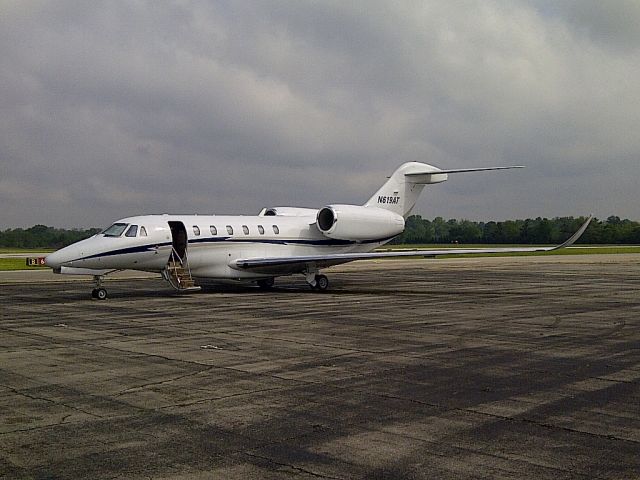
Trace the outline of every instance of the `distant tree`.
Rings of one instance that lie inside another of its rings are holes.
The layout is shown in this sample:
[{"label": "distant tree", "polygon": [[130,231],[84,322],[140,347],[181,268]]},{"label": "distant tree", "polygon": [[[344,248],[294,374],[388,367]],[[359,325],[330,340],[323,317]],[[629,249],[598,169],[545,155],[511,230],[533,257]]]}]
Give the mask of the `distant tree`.
[{"label": "distant tree", "polygon": [[498,243],[499,228],[497,223],[495,221],[491,221],[484,224],[483,229],[482,240],[484,243],[491,244]]},{"label": "distant tree", "polygon": [[508,244],[519,243],[521,239],[521,226],[524,222],[516,220],[517,221],[510,220],[498,223],[498,230],[497,243],[506,243]]},{"label": "distant tree", "polygon": [[482,230],[477,223],[466,220],[461,220],[452,224],[448,221],[447,224],[450,225],[449,234],[450,241],[460,243],[478,243],[482,241]]},{"label": "distant tree", "polygon": [[434,243],[449,243],[449,227],[448,223],[444,221],[443,217],[436,217],[432,222],[434,233]]}]

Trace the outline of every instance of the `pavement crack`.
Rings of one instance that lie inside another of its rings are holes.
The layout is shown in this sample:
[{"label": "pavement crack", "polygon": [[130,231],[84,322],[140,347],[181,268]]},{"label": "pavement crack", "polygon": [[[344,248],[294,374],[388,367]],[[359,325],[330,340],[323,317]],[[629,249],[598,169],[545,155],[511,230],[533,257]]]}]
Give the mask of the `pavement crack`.
[{"label": "pavement crack", "polygon": [[[508,455],[500,455],[481,449],[469,447],[442,441],[429,440],[411,435],[383,429],[373,429],[364,427],[367,431],[382,432],[385,434],[394,436],[429,445],[438,445],[453,449],[461,453],[469,453],[482,455],[492,458],[510,461],[515,460]],[[571,469],[556,467],[518,457],[517,461],[530,465],[564,473],[569,473],[575,476],[579,476],[586,479],[600,479],[604,480],[605,477],[594,476],[592,472],[585,474],[576,472]],[[434,452],[433,454],[443,457],[447,456],[442,453],[438,453]],[[508,474],[513,472],[503,469],[499,469]]]},{"label": "pavement crack", "polygon": [[217,397],[209,398],[198,400],[191,402],[186,402],[162,406],[157,409],[160,410],[171,408],[182,407],[186,407],[209,402],[214,402],[227,399],[234,398],[273,391],[280,390],[286,390],[286,387],[275,387],[271,388],[253,390],[248,392],[244,392]]},{"label": "pavement crack", "polygon": [[599,376],[594,376],[596,377],[590,377],[590,378],[609,382],[616,383],[628,384],[637,385],[639,382],[635,380],[626,380],[607,378]]},{"label": "pavement crack", "polygon": [[[58,402],[52,399],[44,397],[29,394],[23,391],[7,385],[0,385],[2,387],[9,389],[13,393],[24,397],[33,400],[38,400],[47,402],[68,408],[96,418],[103,418],[102,416],[75,406],[62,402]],[[66,415],[65,419],[71,415]]]},{"label": "pavement crack", "polygon": [[242,453],[250,457],[262,460],[267,461],[273,464],[281,467],[285,467],[295,471],[313,476],[319,478],[335,480],[343,480],[347,477],[337,477],[319,473],[307,469],[283,462],[279,462],[269,457],[251,453],[247,452]]},{"label": "pavement crack", "polygon": [[471,408],[449,407],[438,404],[386,394],[374,394],[378,396],[400,400],[418,404],[428,406],[442,410],[447,410],[471,413],[484,416],[511,422],[518,422],[535,425],[543,428],[560,430],[572,433],[576,433],[604,439],[621,441],[640,445],[640,441],[609,435],[594,433],[539,421],[530,418],[522,417],[511,417],[488,413]]},{"label": "pavement crack", "polygon": [[182,379],[198,375],[198,374],[203,373],[210,371],[217,367],[211,366],[194,372],[188,372],[188,373],[160,381],[152,382],[125,389],[113,394],[114,397],[116,397],[129,393],[137,391],[142,390],[149,387],[168,384],[175,382]]}]

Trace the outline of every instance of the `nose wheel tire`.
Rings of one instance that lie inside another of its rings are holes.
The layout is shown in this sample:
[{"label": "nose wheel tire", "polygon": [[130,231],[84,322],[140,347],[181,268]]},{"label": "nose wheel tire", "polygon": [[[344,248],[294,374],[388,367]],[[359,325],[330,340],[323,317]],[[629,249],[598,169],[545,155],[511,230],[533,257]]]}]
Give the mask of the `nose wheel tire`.
[{"label": "nose wheel tire", "polygon": [[107,290],[103,288],[95,288],[97,289],[93,289],[91,294],[92,298],[100,300],[105,300],[107,297]]},{"label": "nose wheel tire", "polygon": [[315,285],[313,288],[319,291],[323,292],[327,290],[329,286],[329,282],[328,278],[324,275],[316,275],[315,278]]}]

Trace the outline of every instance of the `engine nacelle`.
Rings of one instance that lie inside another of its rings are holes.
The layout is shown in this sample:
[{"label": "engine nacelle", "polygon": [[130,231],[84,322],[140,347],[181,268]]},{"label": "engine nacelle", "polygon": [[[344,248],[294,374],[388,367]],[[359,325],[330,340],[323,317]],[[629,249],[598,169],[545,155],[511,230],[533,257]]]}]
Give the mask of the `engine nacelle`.
[{"label": "engine nacelle", "polygon": [[330,205],[319,210],[316,219],[316,224],[319,230],[326,236],[333,239],[357,241],[366,241],[387,239],[401,233],[404,229],[404,217],[382,208],[348,205]]},{"label": "engine nacelle", "polygon": [[319,210],[315,209],[296,207],[272,207],[270,208],[264,208],[259,214],[259,216],[277,216],[296,217],[315,216]]}]

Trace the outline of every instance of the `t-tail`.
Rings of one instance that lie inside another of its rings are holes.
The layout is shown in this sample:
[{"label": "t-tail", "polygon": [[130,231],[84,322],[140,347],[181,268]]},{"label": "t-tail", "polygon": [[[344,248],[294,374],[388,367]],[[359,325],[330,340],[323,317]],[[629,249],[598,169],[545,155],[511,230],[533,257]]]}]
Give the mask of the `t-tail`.
[{"label": "t-tail", "polygon": [[408,217],[425,185],[445,182],[448,178],[448,174],[456,173],[523,168],[523,166],[508,166],[442,170],[434,166],[418,162],[407,162],[400,166],[380,189],[363,205],[367,207],[375,207],[385,209],[404,217]]}]

